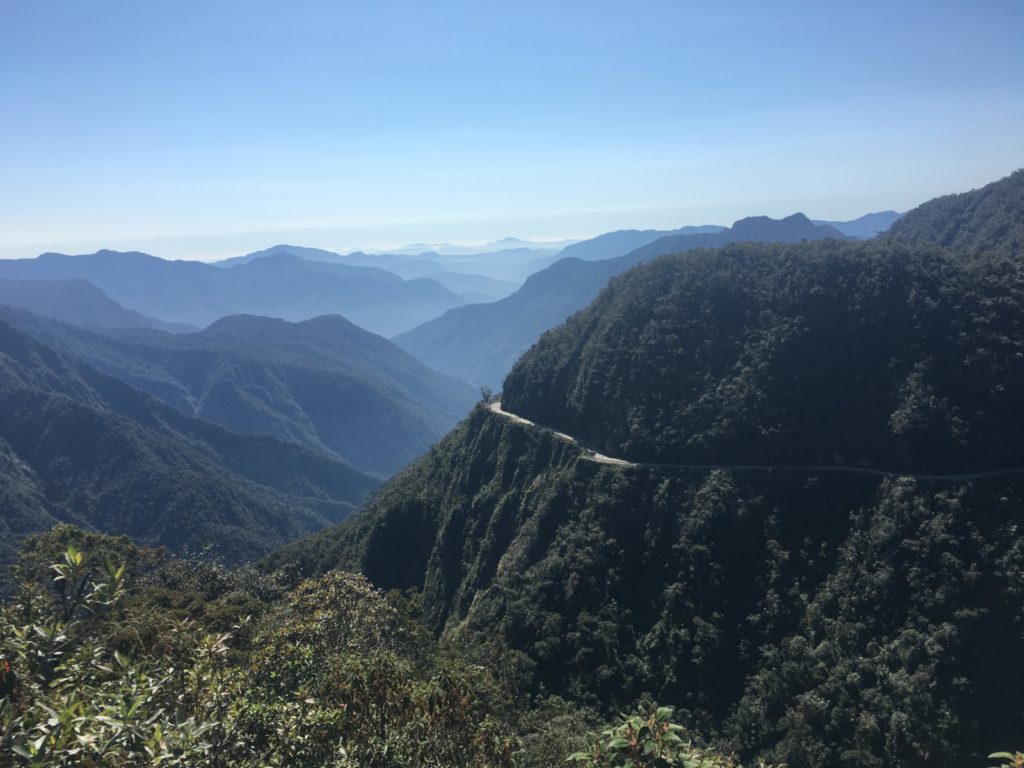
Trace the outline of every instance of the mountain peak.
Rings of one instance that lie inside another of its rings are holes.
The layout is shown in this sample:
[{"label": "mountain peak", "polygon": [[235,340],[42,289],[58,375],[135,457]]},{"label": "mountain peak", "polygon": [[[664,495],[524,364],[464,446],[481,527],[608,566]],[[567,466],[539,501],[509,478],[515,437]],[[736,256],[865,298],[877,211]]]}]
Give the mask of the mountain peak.
[{"label": "mountain peak", "polygon": [[767,216],[754,216],[738,220],[733,225],[727,239],[732,241],[755,240],[772,240],[786,242],[797,242],[804,239],[812,240],[825,238],[846,239],[842,232],[828,225],[815,225],[804,213],[798,212],[780,219],[773,219]]},{"label": "mountain peak", "polygon": [[210,335],[214,334],[235,333],[242,331],[252,331],[273,328],[282,328],[293,324],[283,319],[250,314],[239,313],[222,317],[207,326],[201,333]]},{"label": "mountain peak", "polygon": [[783,218],[782,221],[791,223],[812,224],[809,218],[803,212],[797,212],[795,213]]},{"label": "mountain peak", "polygon": [[47,252],[40,254],[37,258],[41,260],[74,259],[103,259],[112,260],[116,259],[121,260],[162,260],[157,257],[143,252],[135,251],[121,251],[109,249],[100,249],[92,253],[82,254],[67,254],[56,252]]}]

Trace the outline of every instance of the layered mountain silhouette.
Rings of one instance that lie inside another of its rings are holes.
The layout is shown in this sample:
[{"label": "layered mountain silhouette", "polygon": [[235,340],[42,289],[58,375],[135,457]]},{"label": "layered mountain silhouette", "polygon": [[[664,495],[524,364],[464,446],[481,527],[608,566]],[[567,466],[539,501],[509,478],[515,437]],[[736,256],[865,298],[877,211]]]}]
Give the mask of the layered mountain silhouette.
[{"label": "layered mountain silhouette", "polygon": [[814,220],[814,224],[831,226],[847,236],[858,239],[869,239],[887,231],[903,214],[890,210],[874,213],[870,213],[849,221],[834,221]]},{"label": "layered mountain silhouette", "polygon": [[611,232],[571,245],[559,252],[558,258],[576,258],[589,261],[609,259],[624,255],[629,252],[664,237],[679,235],[714,234],[723,231],[726,227],[714,225],[689,226],[674,230],[623,230]]},{"label": "layered mountain silhouette", "polygon": [[410,244],[394,250],[395,254],[408,254],[415,255],[429,253],[434,253],[445,256],[470,256],[483,253],[487,254],[514,250],[549,251],[558,251],[576,242],[575,240],[540,241],[532,241],[510,236],[498,240],[476,245],[461,245],[446,243],[418,243]]},{"label": "layered mountain silhouette", "polygon": [[433,368],[474,385],[496,388],[517,358],[542,334],[588,304],[611,278],[637,264],[667,253],[744,241],[795,242],[827,238],[846,239],[841,233],[831,227],[815,225],[801,213],[779,220],[755,217],[737,221],[731,228],[714,232],[673,234],[659,237],[616,258],[599,258],[659,233],[647,232],[612,233],[595,239],[596,244],[591,251],[585,242],[572,246],[578,253],[596,255],[600,260],[592,261],[568,257],[531,276],[517,292],[497,302],[458,308],[394,338],[396,344]]},{"label": "layered mountain silhouette", "polygon": [[255,316],[225,317],[198,333],[174,335],[157,332],[105,332],[76,328],[28,314],[0,309],[0,315],[68,356],[152,394],[186,414],[207,419],[239,432],[265,433],[346,459],[359,470],[388,476],[421,454],[470,410],[477,396],[469,386],[436,373],[380,336],[368,332],[335,315],[297,323]]},{"label": "layered mountain silhouette", "polygon": [[[290,255],[309,260],[383,269],[393,273],[406,280],[426,278],[438,282],[470,303],[500,299],[516,290],[521,281],[502,280],[476,273],[476,269],[503,268],[501,260],[509,257],[510,253],[490,254],[475,254],[471,257],[446,257],[432,253],[411,256],[385,253],[372,253],[355,252],[344,255],[327,250],[289,245],[278,245],[270,248],[214,263],[221,267],[235,266],[271,256]],[[531,251],[522,262],[532,264],[552,251]]]},{"label": "layered mountain silhouette", "polygon": [[0,278],[33,280],[86,279],[120,304],[166,321],[204,326],[226,315],[243,313],[276,317],[296,321],[326,314],[341,314],[370,331],[393,336],[466,301],[434,280],[404,280],[386,270],[309,260],[289,253],[278,253],[224,269],[198,262],[168,261],[137,252],[100,251],[93,254],[75,256],[47,253],[33,259],[0,260]]},{"label": "layered mountain silhouette", "polygon": [[381,269],[397,274],[403,280],[433,280],[462,296],[466,291],[465,279],[472,279],[476,282],[468,290],[467,300],[473,300],[473,293],[509,295],[532,273],[547,266],[559,253],[554,249],[510,248],[497,251],[471,251],[449,254],[430,251],[415,254],[399,253],[365,253],[361,251],[343,254],[318,248],[307,248],[300,246],[279,245],[259,251],[215,262],[217,266],[225,267],[251,263],[255,260],[275,256],[293,256],[309,260]]}]

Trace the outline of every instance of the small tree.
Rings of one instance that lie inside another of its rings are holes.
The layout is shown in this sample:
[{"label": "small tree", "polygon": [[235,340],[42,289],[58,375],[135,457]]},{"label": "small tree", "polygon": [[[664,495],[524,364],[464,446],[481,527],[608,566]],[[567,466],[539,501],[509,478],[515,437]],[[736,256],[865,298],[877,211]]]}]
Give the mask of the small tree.
[{"label": "small tree", "polygon": [[[640,707],[634,715],[620,715],[621,723],[602,731],[594,737],[591,749],[571,755],[566,762],[574,762],[582,768],[741,768],[733,759],[696,747],[685,735],[685,728],[671,721],[673,708],[652,706],[648,708]],[[761,768],[768,767],[759,762]]]}]

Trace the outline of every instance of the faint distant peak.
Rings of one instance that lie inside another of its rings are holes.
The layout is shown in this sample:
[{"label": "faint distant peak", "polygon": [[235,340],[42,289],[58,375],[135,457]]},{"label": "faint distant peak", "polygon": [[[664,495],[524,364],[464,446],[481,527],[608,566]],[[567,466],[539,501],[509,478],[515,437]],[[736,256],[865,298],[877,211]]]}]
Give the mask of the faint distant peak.
[{"label": "faint distant peak", "polygon": [[852,220],[844,221],[814,220],[813,224],[822,225],[830,225],[847,236],[862,239],[869,239],[888,230],[894,222],[901,218],[904,214],[891,210],[877,212],[872,212]]},{"label": "faint distant peak", "polygon": [[323,249],[286,244],[279,244],[241,256],[224,259],[213,263],[217,267],[230,267],[248,263],[261,258],[286,257],[318,261],[336,261],[344,258],[341,254]]},{"label": "faint distant peak", "polygon": [[270,328],[282,328],[294,325],[283,319],[257,315],[240,313],[221,317],[208,325],[201,333],[208,335],[223,333],[236,333],[240,331],[263,330]]},{"label": "faint distant peak", "polygon": [[82,254],[67,254],[56,252],[47,252],[39,255],[38,259],[95,259],[118,260],[151,260],[160,258],[149,254],[137,251],[120,251],[108,249],[101,249],[92,253]]},{"label": "faint distant peak", "polygon": [[511,236],[507,236],[498,240],[479,244],[425,243],[414,243],[395,249],[388,249],[386,253],[401,255],[417,255],[466,256],[512,250],[559,250],[580,241],[573,239],[553,241],[539,241],[527,240]]}]

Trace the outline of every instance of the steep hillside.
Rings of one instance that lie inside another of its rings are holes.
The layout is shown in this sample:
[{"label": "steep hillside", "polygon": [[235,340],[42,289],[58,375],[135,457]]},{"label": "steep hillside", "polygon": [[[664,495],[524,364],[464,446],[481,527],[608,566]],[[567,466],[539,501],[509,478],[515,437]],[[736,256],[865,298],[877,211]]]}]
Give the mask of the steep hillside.
[{"label": "steep hillside", "polygon": [[[615,259],[588,261],[568,257],[531,276],[519,291],[498,302],[458,308],[392,339],[396,344],[436,370],[474,385],[497,389],[514,362],[546,330],[555,326],[588,304],[612,277],[638,264],[663,254],[742,241],[793,242],[843,236],[831,227],[817,227],[800,213],[780,220],[757,217],[737,221],[731,229],[701,234],[678,234],[661,237]],[[633,236],[650,233],[613,233],[607,237],[620,248],[624,241],[634,242]]]},{"label": "steep hillside", "polygon": [[[369,509],[346,524],[285,547],[265,564],[314,574],[338,566],[361,569],[380,587],[421,588],[427,618],[438,631],[468,630],[498,637],[534,660],[537,683],[571,698],[614,711],[643,695],[680,707],[692,729],[729,743],[743,755],[762,753],[791,765],[839,765],[958,766],[982,761],[991,744],[1014,739],[1022,725],[1019,710],[1007,706],[1024,683],[1021,591],[1024,587],[1024,554],[1018,536],[1024,492],[1020,476],[957,483],[828,473],[626,468],[597,464],[558,438],[480,410],[422,461],[384,488]],[[910,712],[898,729],[874,726]]]},{"label": "steep hillside", "polygon": [[103,372],[119,378],[158,397],[186,413],[214,421],[238,432],[263,432],[344,458],[359,470],[388,476],[422,453],[469,411],[477,397],[470,387],[430,370],[383,338],[363,330],[335,315],[297,323],[251,316],[224,317],[200,333],[175,336],[152,332],[95,332],[72,328],[28,315],[7,312],[7,319],[47,343]]},{"label": "steep hillside", "polygon": [[969,192],[941,197],[930,201],[905,214],[887,233],[889,237],[904,243],[935,243],[952,248],[975,253],[996,250],[1019,255],[1024,252],[1024,218],[1021,214],[1024,209],[1024,168],[1005,178]]},{"label": "steep hillside", "polygon": [[746,758],[758,754],[792,765],[958,766],[979,763],[995,744],[1009,743],[1024,727],[1017,701],[1024,682],[1024,552],[1018,532],[1024,521],[1024,439],[1017,434],[1024,408],[1016,394],[1024,369],[1024,265],[1013,259],[969,260],[936,248],[831,242],[785,246],[741,245],[663,257],[613,281],[592,306],[543,338],[508,375],[502,407],[590,442],[604,453],[656,464],[605,464],[553,433],[480,409],[421,460],[382,489],[365,511],[347,523],[291,545],[266,561],[315,574],[336,565],[359,568],[381,587],[421,587],[427,620],[441,633],[469,629],[498,637],[530,656],[545,689],[614,709],[645,695],[681,707],[694,730],[722,739]]},{"label": "steep hillside", "polygon": [[1024,463],[1024,437],[1015,426],[1024,414],[1015,383],[1024,375],[1024,294],[1007,274],[1013,262],[966,266],[933,249],[829,242],[796,246],[738,245],[665,257],[617,278],[592,305],[546,336],[518,362],[504,383],[503,402],[513,412],[590,441],[608,453],[639,461],[690,463],[818,464],[835,463],[916,472],[969,471]]},{"label": "steep hillside", "polygon": [[111,299],[99,289],[87,281],[78,279],[64,280],[16,280],[0,279],[0,304],[21,308],[52,318],[77,325],[107,328],[148,328],[174,333],[189,332],[199,330],[193,326],[170,323],[154,319],[125,308]]},{"label": "steep hillside", "polygon": [[60,511],[50,509],[38,476],[14,451],[5,441],[0,440],[0,509],[3,513],[0,517],[0,595],[6,596],[12,592],[7,566],[13,563],[20,544],[30,535],[50,528],[61,521]]},{"label": "steep hillside", "polygon": [[187,261],[167,261],[144,254],[101,251],[93,254],[74,256],[49,253],[33,259],[0,260],[0,278],[47,280],[78,278],[88,280],[124,306],[169,321],[204,326],[225,315],[244,313],[269,316],[298,321],[325,314],[342,314],[360,326],[385,335],[399,333],[466,302],[434,280],[404,280],[386,270],[309,260],[284,252],[228,268]]},{"label": "steep hillside", "polygon": [[333,457],[266,436],[236,434],[208,421],[191,418],[120,381],[69,359],[4,322],[0,322],[0,461],[5,529],[17,538],[63,519],[107,532],[126,533],[139,542],[166,545],[177,551],[208,546],[232,562],[252,558],[303,534],[345,518],[377,482]]}]

